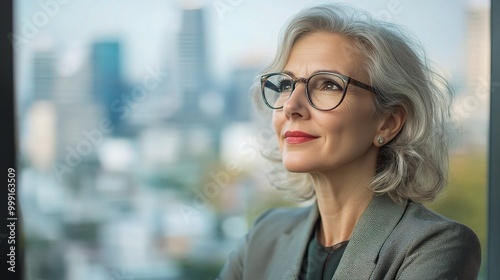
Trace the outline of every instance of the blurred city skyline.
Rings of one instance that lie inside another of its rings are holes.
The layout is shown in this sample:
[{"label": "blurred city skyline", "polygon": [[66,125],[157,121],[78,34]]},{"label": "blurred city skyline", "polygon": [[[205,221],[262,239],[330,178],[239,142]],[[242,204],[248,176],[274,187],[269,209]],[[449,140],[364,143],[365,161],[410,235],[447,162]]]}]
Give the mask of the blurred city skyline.
[{"label": "blurred city skyline", "polygon": [[[17,71],[21,71],[22,75],[18,75],[18,79],[25,77],[29,67],[29,57],[35,50],[51,48],[75,65],[87,52],[88,46],[92,41],[111,38],[121,41],[126,47],[123,54],[126,58],[124,65],[125,74],[128,79],[140,79],[144,72],[144,66],[170,63],[175,55],[173,41],[180,28],[181,15],[179,11],[184,7],[203,7],[206,15],[205,30],[210,35],[207,39],[209,66],[216,74],[215,78],[222,79],[235,66],[258,58],[262,64],[268,63],[275,53],[279,33],[286,20],[301,8],[319,2],[313,0],[297,1],[275,1],[271,4],[263,0],[250,1],[208,0],[151,0],[145,3],[133,0],[97,2],[92,6],[87,2],[72,0],[59,0],[62,4],[58,4],[54,13],[48,15],[48,20],[36,25],[36,14],[45,11],[43,3],[60,3],[56,0],[35,1],[21,0],[15,2],[16,23],[14,33],[22,36],[26,26],[34,25],[36,32],[16,48]],[[448,0],[438,1],[382,0],[370,1],[358,0],[347,2],[353,6],[365,10],[376,17],[396,23],[408,28],[423,44],[430,58],[447,71],[464,65],[464,61],[456,58],[463,54],[464,36],[463,29],[466,25],[467,15],[464,11],[474,7],[489,8],[489,0]],[[345,1],[319,1],[334,3],[346,3]],[[422,15],[434,20],[423,20]],[[260,9],[268,5],[270,9]],[[18,85],[22,89],[25,82]]]},{"label": "blurred city skyline", "polygon": [[[92,42],[111,40],[119,42],[123,46],[121,51],[124,78],[132,84],[140,83],[140,79],[152,68],[175,72],[177,50],[176,39],[181,23],[181,10],[185,7],[203,7],[205,16],[204,29],[206,33],[207,70],[211,74],[213,83],[224,85],[234,68],[250,66],[262,69],[274,56],[280,30],[290,16],[305,6],[317,3],[319,1],[275,1],[271,4],[265,1],[191,0],[181,0],[171,1],[151,0],[145,3],[132,0],[99,2],[92,6],[85,2],[74,0],[49,0],[37,2],[23,0],[16,2],[15,10],[17,23],[13,32],[22,38],[16,46],[16,84],[19,104],[30,100],[33,91],[28,80],[32,78],[32,62],[35,51],[50,50],[58,54],[56,69],[60,75],[70,75],[85,63],[85,59],[89,56]],[[459,95],[479,90],[487,90],[486,81],[490,78],[486,70],[476,73],[467,72],[471,60],[470,41],[466,39],[470,14],[465,11],[489,9],[489,0],[451,0],[437,1],[388,0],[366,1],[349,1],[349,4],[365,10],[376,17],[396,23],[406,28],[420,40],[429,58],[450,81]],[[482,129],[471,135],[480,135],[487,130],[487,100],[468,97],[463,103],[473,103],[473,110],[469,108],[465,125]],[[482,65],[486,63],[488,54],[480,50],[474,57]],[[478,136],[474,141],[485,144],[486,137]],[[467,89],[468,84],[475,83],[475,89]],[[335,3],[340,1],[321,1]],[[260,9],[268,5],[269,9]]]}]

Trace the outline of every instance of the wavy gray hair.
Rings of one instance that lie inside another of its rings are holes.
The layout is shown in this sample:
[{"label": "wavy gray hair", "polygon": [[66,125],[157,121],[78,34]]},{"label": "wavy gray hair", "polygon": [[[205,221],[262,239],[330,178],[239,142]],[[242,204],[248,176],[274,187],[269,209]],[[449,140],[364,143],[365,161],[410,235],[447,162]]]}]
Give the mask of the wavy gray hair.
[{"label": "wavy gray hair", "polygon": [[[451,118],[449,109],[451,103],[452,91],[445,79],[432,68],[417,40],[395,25],[375,19],[367,13],[344,5],[327,4],[304,9],[291,18],[281,36],[277,53],[273,61],[262,73],[282,71],[294,44],[301,37],[314,32],[328,32],[342,35],[350,39],[352,49],[342,51],[348,58],[351,53],[360,52],[365,58],[364,67],[368,74],[372,85],[377,91],[375,98],[376,113],[379,114],[402,110],[406,113],[406,121],[398,136],[379,150],[376,173],[369,187],[375,193],[386,193],[394,200],[400,202],[406,199],[420,202],[433,200],[446,184],[448,168],[448,130]],[[284,169],[276,141],[273,146],[262,151],[264,155],[277,164],[270,174],[270,182],[280,189],[292,190],[292,194],[301,199],[311,199],[315,194],[309,174],[291,173]],[[254,100],[261,111],[269,117],[273,111],[264,106],[260,94],[260,85],[257,78],[252,88]]]}]

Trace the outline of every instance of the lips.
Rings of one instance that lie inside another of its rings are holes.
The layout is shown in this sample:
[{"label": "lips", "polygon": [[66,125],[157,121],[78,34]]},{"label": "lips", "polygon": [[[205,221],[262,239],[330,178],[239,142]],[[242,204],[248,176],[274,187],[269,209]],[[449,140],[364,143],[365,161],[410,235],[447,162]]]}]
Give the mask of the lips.
[{"label": "lips", "polygon": [[299,131],[288,131],[284,133],[285,141],[290,144],[298,144],[310,141],[315,139],[319,137],[315,136]]}]

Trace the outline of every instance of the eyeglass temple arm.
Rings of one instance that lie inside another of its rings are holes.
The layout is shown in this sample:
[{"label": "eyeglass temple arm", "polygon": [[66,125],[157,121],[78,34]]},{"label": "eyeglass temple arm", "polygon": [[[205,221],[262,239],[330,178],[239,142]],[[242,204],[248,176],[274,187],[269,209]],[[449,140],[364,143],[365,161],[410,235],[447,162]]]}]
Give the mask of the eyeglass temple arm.
[{"label": "eyeglass temple arm", "polygon": [[359,81],[352,78],[350,78],[349,81],[352,84],[359,87],[372,92],[375,93],[377,93],[375,89],[372,87],[364,83]]}]

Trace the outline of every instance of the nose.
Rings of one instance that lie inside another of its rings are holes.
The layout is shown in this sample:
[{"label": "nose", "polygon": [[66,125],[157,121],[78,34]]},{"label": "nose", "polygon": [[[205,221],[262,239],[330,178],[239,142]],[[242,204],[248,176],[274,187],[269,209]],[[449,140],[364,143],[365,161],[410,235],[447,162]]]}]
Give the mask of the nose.
[{"label": "nose", "polygon": [[298,82],[295,86],[288,100],[284,102],[283,108],[283,112],[288,118],[305,117],[309,115],[309,108],[307,99],[306,94],[306,88],[304,83]]}]

